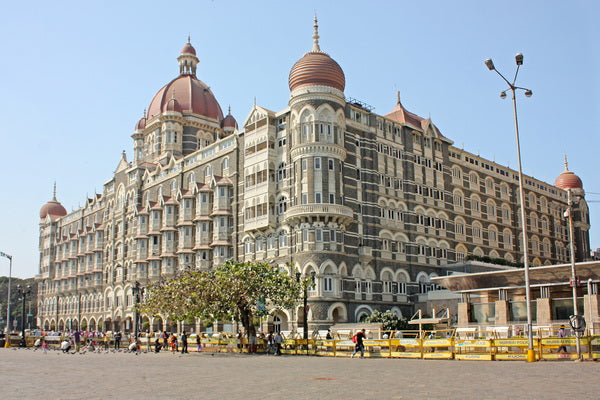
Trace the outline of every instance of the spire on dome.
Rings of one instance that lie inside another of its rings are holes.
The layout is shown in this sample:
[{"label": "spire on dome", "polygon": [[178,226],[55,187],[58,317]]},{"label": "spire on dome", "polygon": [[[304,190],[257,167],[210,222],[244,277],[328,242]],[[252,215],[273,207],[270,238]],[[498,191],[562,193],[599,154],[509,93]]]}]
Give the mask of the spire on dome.
[{"label": "spire on dome", "polygon": [[565,168],[565,172],[568,172],[569,171],[568,166],[568,162],[566,152],[564,155],[564,162]]},{"label": "spire on dome", "polygon": [[401,97],[400,92],[401,91],[397,90],[397,104],[399,104],[400,106],[401,102]]},{"label": "spire on dome", "polygon": [[56,194],[56,182],[55,180],[53,187],[53,199],[51,200],[56,201],[57,201]]},{"label": "spire on dome", "polygon": [[315,13],[314,18],[314,23],[313,27],[314,27],[313,41],[313,45],[312,52],[321,52],[321,50],[319,44],[318,24],[317,16]]}]

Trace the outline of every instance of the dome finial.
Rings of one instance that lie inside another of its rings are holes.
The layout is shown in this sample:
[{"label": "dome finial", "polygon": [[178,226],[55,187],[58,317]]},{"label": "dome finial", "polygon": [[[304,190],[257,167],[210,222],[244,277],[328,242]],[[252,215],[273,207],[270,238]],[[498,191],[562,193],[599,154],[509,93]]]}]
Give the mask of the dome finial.
[{"label": "dome finial", "polygon": [[228,115],[231,115],[231,107],[229,104],[228,109]]},{"label": "dome finial", "polygon": [[319,46],[319,41],[318,26],[318,22],[316,13],[315,12],[314,19],[314,24],[313,45],[312,52],[321,52],[321,50]]},{"label": "dome finial", "polygon": [[401,104],[401,97],[400,92],[401,91],[397,90],[397,104]]},{"label": "dome finial", "polygon": [[53,187],[53,199],[51,200],[56,201],[57,201],[56,196],[56,182],[55,180]]},{"label": "dome finial", "polygon": [[144,108],[143,117],[146,118],[147,118],[147,110],[148,109]]},{"label": "dome finial", "polygon": [[565,168],[565,172],[569,171],[568,168],[568,162],[566,152],[564,155],[564,162]]},{"label": "dome finial", "polygon": [[192,35],[188,34],[187,43],[190,44],[191,44],[191,36]]}]

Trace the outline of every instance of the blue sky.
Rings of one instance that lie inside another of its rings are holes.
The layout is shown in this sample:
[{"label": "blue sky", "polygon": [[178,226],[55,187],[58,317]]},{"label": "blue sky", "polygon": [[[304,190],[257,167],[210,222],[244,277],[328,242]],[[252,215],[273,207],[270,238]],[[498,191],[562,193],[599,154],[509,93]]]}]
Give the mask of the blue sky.
[{"label": "blue sky", "polygon": [[[189,33],[200,58],[198,77],[210,86],[225,111],[229,104],[239,123],[245,119],[254,100],[260,105],[276,111],[286,108],[289,95],[287,80],[290,68],[311,46],[313,12],[318,12],[322,48],[340,64],[346,74],[346,95],[370,104],[380,115],[388,112],[395,106],[396,90],[400,90],[404,107],[420,115],[432,118],[443,134],[465,149],[513,168],[517,167],[511,103],[497,96],[506,86],[482,64],[485,58],[492,57],[498,69],[512,76],[515,53],[523,52],[525,60],[518,82],[534,91],[533,98],[518,97],[524,172],[551,184],[563,170],[563,153],[568,153],[570,169],[581,177],[589,200],[600,201],[600,184],[597,173],[600,144],[599,20],[600,3],[595,1],[508,1],[496,2],[464,1],[369,1],[198,1],[190,2],[40,2],[9,2],[3,5],[0,40],[2,95],[0,99],[0,136],[3,152],[0,162],[2,185],[0,216],[0,251],[14,255],[13,274],[20,277],[32,277],[38,270],[38,211],[51,198],[53,181],[57,180],[59,200],[69,211],[83,203],[87,195],[99,191],[116,167],[123,149],[131,160],[133,127],[156,92],[179,73],[176,58]],[[591,203],[591,248],[600,247],[600,203]],[[0,276],[8,273],[8,261],[0,258]]]}]

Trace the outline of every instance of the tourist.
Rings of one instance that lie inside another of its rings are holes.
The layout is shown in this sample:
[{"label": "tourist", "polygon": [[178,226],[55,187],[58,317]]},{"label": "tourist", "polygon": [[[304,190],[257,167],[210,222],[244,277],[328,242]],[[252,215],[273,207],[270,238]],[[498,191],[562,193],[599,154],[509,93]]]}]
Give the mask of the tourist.
[{"label": "tourist", "polygon": [[169,336],[166,330],[162,332],[163,343],[163,347],[166,349],[168,349],[168,342]]},{"label": "tourist", "polygon": [[161,349],[162,345],[160,343],[160,337],[157,335],[154,342],[155,349],[154,351],[155,353],[159,353]]},{"label": "tourist", "polygon": [[199,352],[203,352],[202,351],[201,335],[199,332],[196,336],[197,351]]},{"label": "tourist", "polygon": [[120,346],[120,344],[122,336],[120,332],[118,331],[114,336],[114,346],[115,350],[119,350]]},{"label": "tourist", "polygon": [[41,346],[44,354],[48,353],[47,352],[48,345],[46,341],[44,336],[42,336],[41,339]]},{"label": "tourist", "polygon": [[267,355],[269,355],[272,351],[274,355],[275,354],[274,339],[272,332],[269,332],[268,336],[267,334]]},{"label": "tourist", "polygon": [[181,346],[181,353],[183,354],[188,353],[188,346],[187,335],[185,331],[185,329],[180,336]]},{"label": "tourist", "polygon": [[79,352],[80,350],[81,332],[80,332],[77,330],[76,329],[73,333],[73,338],[75,345],[76,352]]},{"label": "tourist", "polygon": [[71,348],[71,344],[70,341],[65,338],[61,343],[60,349],[61,349],[63,353],[67,353],[69,352]]},{"label": "tourist", "polygon": [[330,330],[328,328],[326,336],[326,340],[330,340],[332,339],[332,335]]},{"label": "tourist", "polygon": [[173,353],[177,352],[177,338],[174,333],[171,333],[171,334],[168,339],[168,342],[170,346],[171,350],[172,354]]},{"label": "tourist", "polygon": [[[557,337],[560,338],[564,338],[566,337],[566,333],[565,326],[563,325],[561,325],[559,331],[558,329]],[[559,347],[557,352],[559,353],[563,350],[566,354],[567,353],[567,349],[566,346],[563,345]]]},{"label": "tourist", "polygon": [[355,343],[355,349],[350,358],[354,358],[354,357],[359,351],[361,354],[360,358],[364,358],[364,347],[363,340],[365,337],[365,329],[362,329],[362,330],[355,334],[353,338]]},{"label": "tourist", "polygon": [[275,355],[281,355],[281,347],[283,340],[282,336],[280,331],[277,331],[277,332],[273,340],[274,340],[275,348]]}]

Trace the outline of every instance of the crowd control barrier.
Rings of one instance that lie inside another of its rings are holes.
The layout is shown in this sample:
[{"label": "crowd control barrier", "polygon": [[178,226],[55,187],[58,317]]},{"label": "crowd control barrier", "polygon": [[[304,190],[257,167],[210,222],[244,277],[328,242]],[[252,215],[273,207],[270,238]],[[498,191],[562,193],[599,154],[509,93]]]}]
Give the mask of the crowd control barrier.
[{"label": "crowd control barrier", "polygon": [[[436,331],[404,331],[367,333],[367,337],[364,341],[364,357],[381,358],[445,359],[489,361],[527,360],[528,338],[520,336],[500,338],[494,337],[494,332],[480,332],[473,334],[456,336],[456,332],[452,330],[438,330]],[[290,334],[288,338],[282,339],[281,354],[339,357],[348,357],[353,353],[355,346],[350,333],[331,339],[313,338],[306,340]],[[576,349],[577,337],[558,337],[556,330],[536,333],[533,344],[537,360],[577,359]],[[255,345],[249,346],[247,338],[238,339],[230,335],[203,333],[201,337],[202,352],[248,352],[265,353],[270,350],[274,353],[274,348],[269,349],[265,339],[258,339]],[[600,360],[600,336],[580,336],[580,348],[583,360]],[[82,339],[81,348],[85,347],[86,343],[93,343],[96,349],[114,349],[114,338],[95,337]],[[154,351],[155,338],[143,336],[138,339],[141,351]],[[45,340],[48,348],[59,349],[61,341],[70,337],[46,335]],[[196,333],[188,336],[188,352],[197,352]],[[8,339],[11,346],[19,346],[20,336],[11,334]],[[121,349],[127,349],[131,339],[126,336],[121,339]],[[38,336],[27,337],[27,345],[32,347]],[[163,338],[158,338],[163,351],[171,351],[163,345]]]}]

